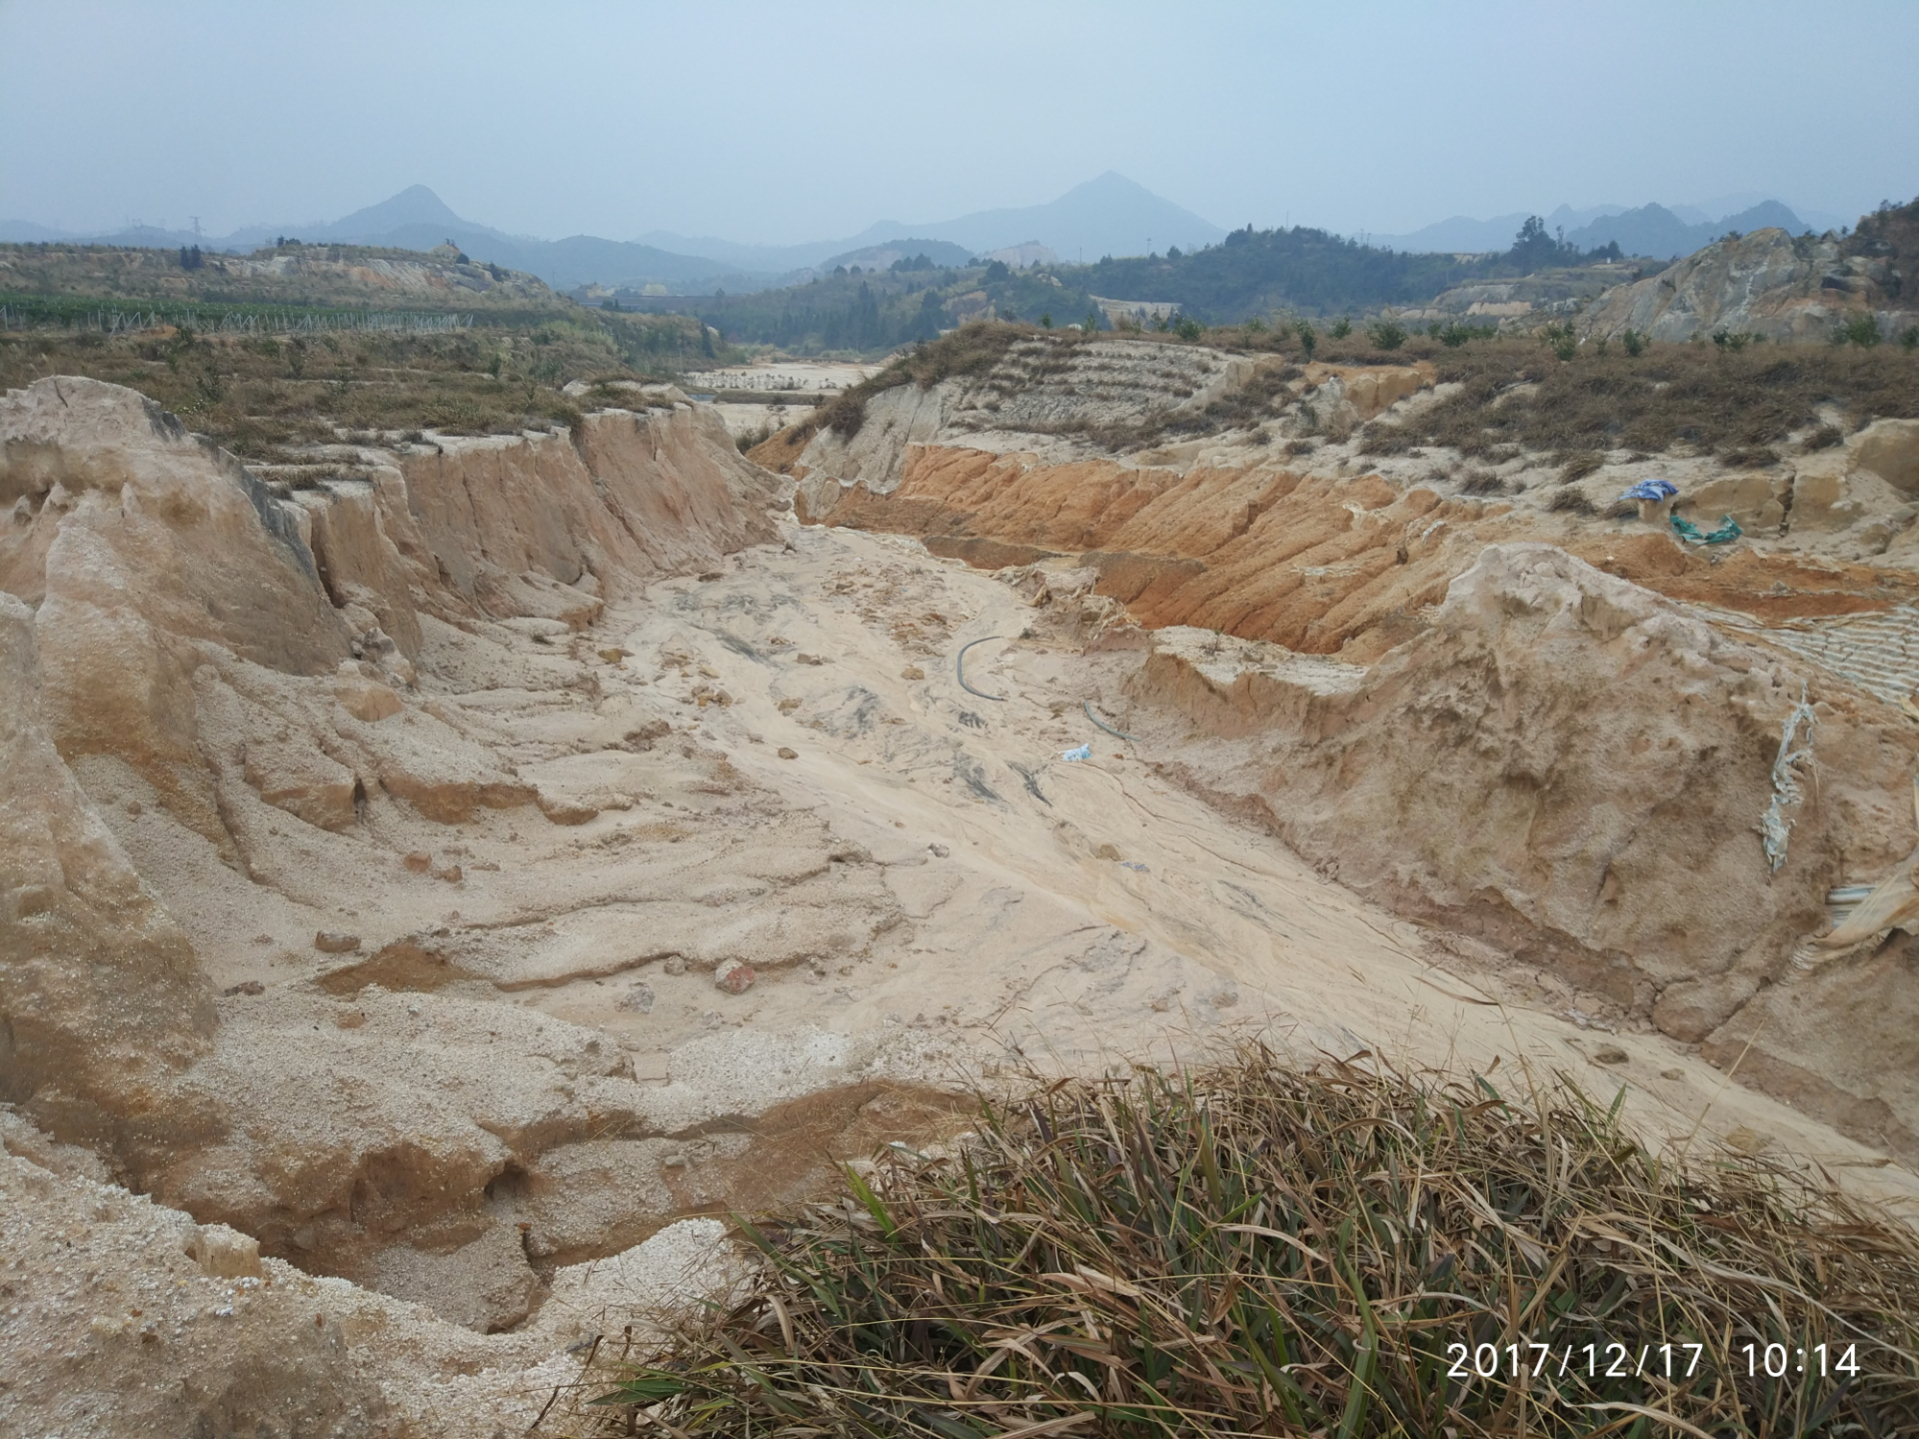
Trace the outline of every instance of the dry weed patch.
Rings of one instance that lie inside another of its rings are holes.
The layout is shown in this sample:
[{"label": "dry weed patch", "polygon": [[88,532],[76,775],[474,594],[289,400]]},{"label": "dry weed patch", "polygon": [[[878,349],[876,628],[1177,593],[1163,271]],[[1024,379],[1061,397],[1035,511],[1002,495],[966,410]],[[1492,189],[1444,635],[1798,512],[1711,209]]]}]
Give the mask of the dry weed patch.
[{"label": "dry weed patch", "polygon": [[1656,1157],[1622,1132],[1618,1113],[1561,1078],[1533,1094],[1524,1082],[1422,1083],[1351,1062],[1304,1074],[1252,1049],[1231,1064],[1182,1076],[1145,1071],[1124,1082],[1062,1082],[1017,1103],[984,1103],[978,1133],[951,1159],[890,1152],[867,1177],[849,1171],[839,1202],[743,1227],[763,1264],[750,1294],[732,1308],[681,1328],[662,1357],[622,1372],[599,1413],[648,1433],[716,1435],[1910,1433],[1919,1425],[1919,1356],[1914,1356],[1919,1246],[1910,1230],[1784,1164],[1726,1154],[1687,1166]]},{"label": "dry weed patch", "polygon": [[1440,383],[1459,383],[1460,391],[1402,423],[1375,422],[1364,433],[1364,453],[1385,456],[1423,445],[1448,445],[1469,456],[1487,455],[1500,444],[1566,456],[1569,469],[1615,448],[1656,453],[1680,446],[1719,455],[1730,465],[1764,465],[1778,460],[1775,447],[1796,431],[1812,431],[1808,445],[1832,443],[1820,410],[1832,405],[1857,425],[1877,417],[1919,417],[1919,354],[1846,348],[1761,346],[1730,354],[1696,345],[1654,345],[1638,358],[1619,352],[1586,354],[1564,362],[1534,340],[1510,339],[1433,353]]}]

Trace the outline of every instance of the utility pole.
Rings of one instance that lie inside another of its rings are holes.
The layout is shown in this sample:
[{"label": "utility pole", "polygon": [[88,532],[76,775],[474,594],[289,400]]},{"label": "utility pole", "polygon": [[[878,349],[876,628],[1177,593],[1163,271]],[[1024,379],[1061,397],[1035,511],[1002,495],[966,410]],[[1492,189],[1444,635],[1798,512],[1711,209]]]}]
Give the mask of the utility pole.
[{"label": "utility pole", "polygon": [[196,242],[200,239],[202,234],[201,229],[200,218],[196,215],[191,217],[192,227]]}]

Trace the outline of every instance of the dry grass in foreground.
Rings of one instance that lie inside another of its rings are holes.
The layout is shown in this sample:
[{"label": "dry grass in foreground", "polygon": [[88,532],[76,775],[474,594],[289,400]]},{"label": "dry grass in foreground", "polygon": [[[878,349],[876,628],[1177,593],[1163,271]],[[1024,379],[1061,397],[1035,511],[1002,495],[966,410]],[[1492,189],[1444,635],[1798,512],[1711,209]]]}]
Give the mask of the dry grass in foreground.
[{"label": "dry grass in foreground", "polygon": [[1664,1162],[1625,1136],[1617,1115],[1562,1080],[1532,1095],[1505,1095],[1486,1079],[1432,1086],[1351,1063],[1302,1074],[1259,1050],[1182,1077],[1143,1071],[1127,1082],[1062,1082],[1018,1104],[984,1104],[981,1131],[954,1159],[890,1155],[866,1178],[849,1171],[840,1201],[744,1229],[763,1262],[747,1299],[686,1326],[649,1366],[624,1369],[597,1413],[614,1432],[712,1435],[1607,1434],[1890,1434],[1919,1432],[1919,1242],[1911,1231],[1783,1165],[1729,1156],[1688,1168]]}]

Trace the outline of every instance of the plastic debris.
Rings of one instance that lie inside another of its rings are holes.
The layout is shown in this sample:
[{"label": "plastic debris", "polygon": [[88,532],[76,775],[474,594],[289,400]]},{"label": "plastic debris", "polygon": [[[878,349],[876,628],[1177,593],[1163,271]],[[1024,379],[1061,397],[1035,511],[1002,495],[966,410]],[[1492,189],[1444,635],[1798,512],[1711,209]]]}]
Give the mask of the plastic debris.
[{"label": "plastic debris", "polygon": [[1741,528],[1729,515],[1724,515],[1720,526],[1710,532],[1702,533],[1696,524],[1676,514],[1669,516],[1670,527],[1683,541],[1694,544],[1718,545],[1728,543],[1744,534]]},{"label": "plastic debris", "polygon": [[[1786,861],[1790,828],[1793,822],[1784,818],[1782,807],[1798,804],[1802,798],[1795,767],[1802,763],[1811,765],[1815,715],[1808,702],[1802,684],[1802,698],[1783,722],[1780,744],[1772,769],[1774,791],[1770,805],[1761,818],[1762,845],[1772,871],[1777,872]],[[1793,748],[1794,739],[1802,723],[1805,729],[1804,745],[1798,749]]]},{"label": "plastic debris", "polygon": [[1638,483],[1623,493],[1620,499],[1627,500],[1659,502],[1670,498],[1677,494],[1677,487],[1671,482],[1661,478],[1649,478]]},{"label": "plastic debris", "polygon": [[1076,748],[1063,752],[1061,757],[1063,761],[1072,762],[1091,760],[1092,750],[1089,742]]}]

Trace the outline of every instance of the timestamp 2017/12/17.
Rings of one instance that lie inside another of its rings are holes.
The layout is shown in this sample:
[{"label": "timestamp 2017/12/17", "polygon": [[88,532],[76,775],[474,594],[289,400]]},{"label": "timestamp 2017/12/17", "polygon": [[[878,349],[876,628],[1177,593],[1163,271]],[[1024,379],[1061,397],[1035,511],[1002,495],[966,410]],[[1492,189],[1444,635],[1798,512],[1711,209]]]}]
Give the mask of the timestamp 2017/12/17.
[{"label": "timestamp 2017/12/17", "polygon": [[[1706,1347],[1699,1343],[1629,1345],[1619,1342],[1556,1347],[1542,1342],[1468,1345],[1456,1341],[1446,1347],[1449,1379],[1513,1379],[1542,1375],[1583,1375],[1589,1378],[1624,1378],[1652,1375],[1668,1378],[1686,1378],[1697,1374]],[[1733,1348],[1734,1370],[1742,1357],[1747,1376],[1781,1378],[1789,1374],[1823,1377],[1859,1375],[1858,1344],[1841,1346],[1819,1343],[1805,1348],[1772,1344],[1748,1344]]]}]

